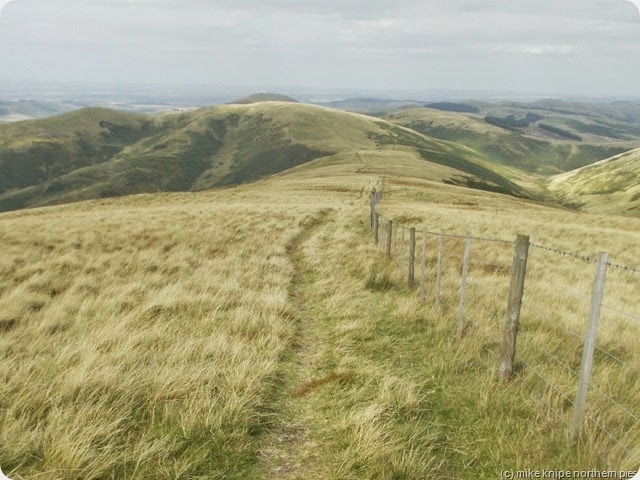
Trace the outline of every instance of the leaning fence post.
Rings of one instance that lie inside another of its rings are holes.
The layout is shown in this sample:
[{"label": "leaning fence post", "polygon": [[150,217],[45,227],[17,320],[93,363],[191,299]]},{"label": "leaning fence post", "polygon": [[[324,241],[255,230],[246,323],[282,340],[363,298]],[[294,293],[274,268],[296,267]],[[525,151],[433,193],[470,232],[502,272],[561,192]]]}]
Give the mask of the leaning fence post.
[{"label": "leaning fence post", "polygon": [[386,254],[387,258],[391,258],[392,235],[393,225],[393,221],[389,219],[388,224],[386,243]]},{"label": "leaning fence post", "polygon": [[375,244],[379,244],[379,220],[380,214],[376,212],[374,215],[374,236]]},{"label": "leaning fence post", "polygon": [[506,379],[512,375],[516,349],[516,340],[520,317],[526,272],[529,246],[529,236],[523,235],[518,235],[516,241],[513,262],[507,310],[503,340],[501,348],[500,377]]},{"label": "leaning fence post", "polygon": [[471,233],[467,233],[464,252],[460,294],[460,302],[458,318],[457,333],[458,337],[462,337],[464,329],[465,311],[468,272],[469,268],[469,261],[471,242]]},{"label": "leaning fence post", "polygon": [[408,280],[408,284],[409,288],[413,288],[415,281],[415,258],[416,236],[416,230],[414,226],[410,230],[410,240],[409,257]]},{"label": "leaning fence post", "polygon": [[586,402],[592,370],[597,337],[598,327],[604,294],[607,268],[608,264],[608,253],[600,253],[597,260],[595,276],[592,291],[591,305],[589,313],[587,329],[584,342],[582,359],[579,380],[570,429],[572,439],[575,439],[579,434],[583,421],[584,409]]},{"label": "leaning fence post", "polygon": [[426,255],[427,239],[428,231],[426,227],[425,228],[423,234],[422,254],[421,275],[420,300],[424,301],[426,294],[425,284],[426,266]]},{"label": "leaning fence post", "polygon": [[436,289],[435,295],[436,297],[436,309],[440,308],[441,282],[443,265],[444,251],[444,229],[441,228],[439,238],[438,259],[437,266]]}]

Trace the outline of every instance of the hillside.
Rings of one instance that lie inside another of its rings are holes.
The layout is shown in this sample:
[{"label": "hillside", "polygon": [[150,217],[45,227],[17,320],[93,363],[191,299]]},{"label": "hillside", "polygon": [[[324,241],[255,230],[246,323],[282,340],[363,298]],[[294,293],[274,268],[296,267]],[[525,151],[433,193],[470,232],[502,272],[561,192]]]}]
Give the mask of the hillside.
[{"label": "hillside", "polygon": [[552,177],[549,182],[549,190],[569,204],[573,204],[583,209],[596,212],[626,215],[640,216],[640,149],[636,149],[576,170]]},{"label": "hillside", "polygon": [[[517,376],[507,385],[496,378],[500,333],[504,320],[515,233],[530,233],[535,243],[589,255],[608,250],[613,261],[637,266],[640,225],[638,219],[591,215],[422,178],[440,167],[416,158],[406,146],[399,162],[390,162],[385,149],[321,158],[258,182],[196,193],[157,193],[0,213],[0,343],[0,465],[9,478],[154,480],[161,478],[205,478],[214,480],[333,479],[473,480],[498,478],[504,469],[615,470],[637,468],[640,457],[638,434],[630,417],[597,392],[596,388],[637,412],[639,352],[636,345],[640,326],[607,309],[601,323],[596,361],[587,410],[629,450],[625,452],[589,422],[579,442],[569,442],[566,427],[577,382],[569,375],[579,366],[583,331],[589,302],[565,293],[565,288],[588,293],[593,275],[593,263],[532,247],[519,341]],[[437,236],[427,239],[426,301],[406,284],[408,241],[400,225],[446,230],[440,307],[434,307],[438,250]],[[391,259],[373,242],[369,222],[368,191],[382,188],[382,177],[387,176],[379,212],[397,221]],[[620,311],[635,305],[639,277],[612,269],[608,274],[606,304]],[[461,340],[456,334],[464,237],[467,230],[486,238],[472,240],[467,313],[470,326]]]},{"label": "hillside", "polygon": [[392,150],[399,149],[419,162],[435,164],[448,169],[442,179],[447,182],[516,195],[529,195],[522,188],[494,171],[490,163],[467,148],[427,137],[383,120],[321,107],[289,102],[261,102],[245,105],[223,105],[175,115],[144,116],[95,108],[85,109],[40,121],[22,122],[0,127],[0,210],[5,210],[145,192],[198,190],[256,180],[322,157],[365,151],[387,152],[389,163],[394,161]]},{"label": "hillside", "polygon": [[554,174],[582,167],[623,152],[640,145],[640,124],[611,119],[599,120],[576,113],[559,113],[539,107],[523,106],[513,107],[480,105],[480,112],[476,114],[445,111],[429,108],[410,109],[388,114],[384,118],[432,137],[457,142],[474,150],[487,160],[495,164],[538,174]]}]

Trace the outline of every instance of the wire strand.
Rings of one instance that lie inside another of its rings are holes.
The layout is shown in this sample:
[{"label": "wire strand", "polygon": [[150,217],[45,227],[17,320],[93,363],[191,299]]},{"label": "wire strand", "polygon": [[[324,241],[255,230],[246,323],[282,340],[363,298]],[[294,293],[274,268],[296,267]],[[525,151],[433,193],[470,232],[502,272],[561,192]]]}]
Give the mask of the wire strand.
[{"label": "wire strand", "polygon": [[518,337],[522,337],[526,341],[533,345],[548,356],[550,358],[556,361],[560,365],[570,372],[576,376],[579,376],[579,373],[566,363],[555,355],[547,350],[538,343],[534,341],[531,337],[520,331],[518,334]]}]

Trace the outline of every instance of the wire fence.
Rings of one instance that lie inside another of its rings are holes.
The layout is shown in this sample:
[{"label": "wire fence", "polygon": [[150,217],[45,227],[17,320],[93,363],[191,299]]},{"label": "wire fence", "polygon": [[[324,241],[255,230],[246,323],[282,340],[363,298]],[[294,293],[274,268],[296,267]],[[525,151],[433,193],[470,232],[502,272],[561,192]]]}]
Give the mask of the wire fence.
[{"label": "wire fence", "polygon": [[[390,265],[404,276],[410,288],[417,290],[422,300],[432,302],[444,315],[457,314],[459,335],[477,335],[490,358],[498,363],[501,376],[506,364],[509,376],[516,376],[525,390],[565,428],[573,439],[588,437],[607,453],[599,456],[608,467],[620,468],[620,462],[636,467],[640,459],[640,352],[637,346],[640,330],[637,295],[640,290],[640,268],[610,262],[607,254],[591,256],[530,242],[527,236],[524,260],[518,254],[521,238],[514,240],[449,232],[441,228],[418,228],[398,222],[377,212],[374,205],[371,223],[375,242],[383,250]],[[514,299],[514,283],[522,266],[522,293]],[[509,322],[515,305],[518,315],[515,326]],[[512,342],[512,358],[504,358]],[[514,337],[509,341],[511,328]]]}]

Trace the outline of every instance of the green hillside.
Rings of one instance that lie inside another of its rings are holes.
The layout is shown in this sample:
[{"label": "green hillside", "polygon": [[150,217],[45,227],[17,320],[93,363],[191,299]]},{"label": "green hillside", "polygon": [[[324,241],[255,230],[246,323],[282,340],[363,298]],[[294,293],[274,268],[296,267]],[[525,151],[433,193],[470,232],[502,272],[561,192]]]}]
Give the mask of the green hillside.
[{"label": "green hillside", "polygon": [[427,108],[410,109],[386,115],[386,119],[433,137],[456,142],[473,149],[489,161],[499,165],[516,168],[526,172],[545,174],[554,174],[579,168],[623,152],[640,145],[640,128],[611,119],[604,123],[576,114],[559,114],[542,110],[530,110],[493,106],[491,110],[485,109],[476,114],[451,112]]},{"label": "green hillside", "polygon": [[571,172],[552,177],[549,183],[549,190],[568,203],[578,206],[583,209],[596,212],[640,216],[640,184],[638,180],[640,176],[640,149],[636,149]]},{"label": "green hillside", "polygon": [[199,190],[256,180],[323,157],[358,151],[386,151],[390,162],[394,162],[393,149],[403,149],[416,159],[452,169],[445,182],[526,197],[527,192],[495,171],[493,166],[468,148],[434,139],[383,120],[322,107],[288,102],[260,102],[246,105],[232,104],[206,108],[184,114],[147,116],[93,108],[39,121],[22,122],[0,127],[0,210],[5,210],[146,192]]}]

